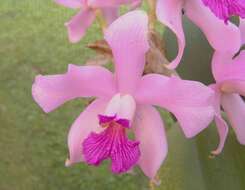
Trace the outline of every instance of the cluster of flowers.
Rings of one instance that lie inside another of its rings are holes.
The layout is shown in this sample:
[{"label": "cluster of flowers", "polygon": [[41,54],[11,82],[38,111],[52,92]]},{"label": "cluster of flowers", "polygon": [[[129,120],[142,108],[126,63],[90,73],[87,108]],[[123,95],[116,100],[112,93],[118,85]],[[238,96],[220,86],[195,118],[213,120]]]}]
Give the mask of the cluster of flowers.
[{"label": "cluster of flowers", "polygon": [[[60,106],[65,102],[80,97],[97,97],[94,101],[84,110],[71,127],[68,137],[69,158],[66,162],[66,166],[83,161],[91,165],[98,166],[105,159],[111,159],[111,169],[113,173],[123,173],[129,171],[134,165],[139,165],[145,175],[152,179],[156,174],[167,154],[167,142],[163,123],[159,113],[153,106],[160,106],[175,115],[184,134],[188,138],[193,137],[206,128],[215,119],[220,139],[219,147],[212,154],[218,154],[222,151],[228,131],[228,126],[221,114],[221,107],[224,109],[240,143],[245,145],[245,104],[240,95],[245,96],[245,51],[240,50],[245,41],[245,0],[157,0],[156,5],[156,13],[158,20],[171,29],[177,36],[179,49],[177,57],[167,66],[171,69],[175,69],[181,61],[185,46],[185,38],[182,26],[182,16],[184,12],[203,32],[214,50],[212,62],[212,70],[216,83],[206,86],[200,82],[184,80],[177,76],[166,76],[158,74],[151,74],[143,75],[145,63],[145,55],[149,49],[148,30],[148,16],[144,11],[136,10],[141,4],[141,0],[56,0],[57,3],[70,8],[80,9],[79,13],[66,24],[71,42],[78,42],[84,35],[87,29],[92,23],[96,16],[96,11],[100,10],[108,22],[108,26],[104,31],[104,38],[111,48],[114,60],[115,73],[100,66],[81,66],[69,65],[67,73],[63,74],[46,76],[37,76],[32,88],[33,98],[45,112],[49,112]],[[130,5],[130,11],[119,17],[119,9],[121,5]],[[241,25],[237,26],[229,21],[230,16],[239,16]],[[134,138],[130,140],[128,136],[130,132],[134,133]]]}]

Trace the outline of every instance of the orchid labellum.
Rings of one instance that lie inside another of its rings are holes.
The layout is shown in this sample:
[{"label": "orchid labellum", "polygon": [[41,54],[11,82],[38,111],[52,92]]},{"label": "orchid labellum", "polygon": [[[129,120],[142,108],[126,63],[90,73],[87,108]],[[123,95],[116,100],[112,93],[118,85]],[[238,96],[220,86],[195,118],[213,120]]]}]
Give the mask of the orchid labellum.
[{"label": "orchid labellum", "polygon": [[[213,119],[214,113],[212,104],[213,90],[198,82],[183,80],[177,77],[167,77],[156,74],[150,74],[142,76],[145,63],[145,55],[149,48],[148,39],[148,19],[146,14],[141,11],[133,11],[122,16],[112,23],[105,32],[105,38],[112,50],[115,68],[115,73],[112,73],[108,70],[102,67],[96,66],[80,66],[70,65],[66,74],[42,76],[42,75],[37,76],[32,88],[33,97],[35,100],[45,112],[49,112],[60,106],[67,101],[80,97],[97,97],[81,114],[72,125],[68,136],[69,158],[66,164],[69,165],[83,161],[91,165],[98,166],[102,161],[107,159],[111,160],[111,168],[112,172],[117,174],[126,172],[138,164],[148,178],[153,178],[167,155],[167,142],[163,123],[159,113],[153,106],[159,106],[168,110],[174,114],[178,121],[186,137],[191,138],[206,128]],[[129,138],[130,133],[134,133],[134,138]]]},{"label": "orchid labellum", "polygon": [[205,5],[210,8],[211,11],[219,18],[225,21],[225,23],[227,23],[230,17],[233,16],[238,16],[242,18],[245,18],[245,0],[202,0]]}]

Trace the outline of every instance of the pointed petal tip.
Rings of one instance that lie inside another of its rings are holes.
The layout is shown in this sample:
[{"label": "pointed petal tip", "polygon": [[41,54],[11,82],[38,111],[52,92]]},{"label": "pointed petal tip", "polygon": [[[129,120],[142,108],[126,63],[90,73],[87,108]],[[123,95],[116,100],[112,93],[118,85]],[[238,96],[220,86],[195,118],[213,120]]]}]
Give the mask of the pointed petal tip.
[{"label": "pointed petal tip", "polygon": [[210,152],[211,153],[210,157],[213,156],[215,156],[219,155],[222,151],[223,150],[219,150],[217,149]]},{"label": "pointed petal tip", "polygon": [[34,100],[41,108],[45,113],[48,113],[52,111],[54,109],[49,108],[46,106],[45,105],[43,102],[43,98],[44,98],[42,91],[42,90],[43,89],[39,88],[39,84],[42,79],[43,76],[41,75],[37,75],[34,80],[34,82],[32,86],[32,96]]},{"label": "pointed petal tip", "polygon": [[[147,41],[148,23],[148,17],[146,13],[144,11],[140,10],[136,10],[127,13],[116,20],[105,30],[105,38],[110,45],[112,43],[114,38],[122,37],[123,35],[127,35],[126,32],[136,28],[138,31],[139,29],[142,30],[136,33],[136,32],[130,35],[135,35],[137,34],[138,37],[141,41],[142,45],[146,52],[149,48],[149,45]],[[145,31],[145,36],[142,40],[143,35],[142,37],[141,32],[143,32],[142,35]],[[117,32],[122,31],[117,35],[115,35],[116,30]],[[134,27],[137,22],[138,27]],[[128,40],[133,40],[131,39],[130,39]]]},{"label": "pointed petal tip", "polygon": [[67,158],[65,162],[65,166],[68,167],[70,167],[72,165],[72,161],[71,163],[70,159]]}]

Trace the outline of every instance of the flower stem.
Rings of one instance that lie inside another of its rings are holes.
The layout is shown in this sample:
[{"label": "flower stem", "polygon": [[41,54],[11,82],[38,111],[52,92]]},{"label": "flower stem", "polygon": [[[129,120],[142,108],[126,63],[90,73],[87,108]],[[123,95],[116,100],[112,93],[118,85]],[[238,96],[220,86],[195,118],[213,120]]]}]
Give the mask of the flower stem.
[{"label": "flower stem", "polygon": [[154,29],[157,18],[156,20],[156,0],[147,0],[149,7],[149,27],[150,29]]},{"label": "flower stem", "polygon": [[106,29],[107,25],[107,23],[105,19],[104,18],[102,11],[99,9],[95,9],[96,19],[99,25],[102,32],[103,34],[105,29]]}]

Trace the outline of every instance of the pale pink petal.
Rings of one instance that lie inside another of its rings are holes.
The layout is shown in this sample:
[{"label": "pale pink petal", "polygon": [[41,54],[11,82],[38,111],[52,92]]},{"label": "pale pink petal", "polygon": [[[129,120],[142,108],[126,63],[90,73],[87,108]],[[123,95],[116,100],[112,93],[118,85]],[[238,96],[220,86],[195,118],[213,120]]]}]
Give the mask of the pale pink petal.
[{"label": "pale pink petal", "polygon": [[167,109],[175,115],[179,122],[185,135],[189,138],[194,136],[206,128],[213,119],[214,115],[213,102],[213,97],[214,93],[213,90],[198,82],[183,80],[176,77],[167,78],[160,75],[154,74],[150,74],[143,77],[140,85],[135,96],[137,102],[144,104],[148,104],[160,106]]},{"label": "pale pink petal", "polygon": [[185,43],[185,39],[182,24],[182,12],[183,2],[185,1],[179,0],[157,0],[157,5],[156,12],[158,20],[168,27],[174,32],[177,37],[178,44],[179,48],[177,57],[172,61],[168,67],[173,69],[177,67],[179,63],[180,62],[184,52]]},{"label": "pale pink petal", "polygon": [[221,153],[224,147],[226,139],[227,139],[227,137],[229,129],[227,124],[225,120],[219,115],[215,115],[215,121],[219,136],[219,143],[218,147],[214,150],[213,149],[212,154],[217,155]]},{"label": "pale pink petal", "polygon": [[87,9],[83,9],[76,15],[67,23],[65,24],[68,30],[68,33],[70,42],[75,43],[76,43],[84,36],[87,29],[92,23],[94,21],[95,17],[94,11],[92,9],[86,8]]},{"label": "pale pink petal", "polygon": [[112,22],[118,18],[119,14],[119,8],[117,7],[108,7],[104,8],[101,8],[103,15],[104,16],[106,20],[108,25],[112,23]]},{"label": "pale pink petal", "polygon": [[203,31],[209,42],[214,49],[223,52],[234,54],[240,49],[241,39],[240,34],[240,30],[233,24],[229,22],[226,24],[221,20],[214,15],[209,9],[208,7],[204,6],[203,2],[200,0],[187,0],[184,7],[186,14],[190,19],[193,22]]},{"label": "pale pink petal", "polygon": [[147,33],[148,31],[148,18],[146,14],[142,11],[132,11],[120,17],[114,22],[110,25],[105,34],[105,38],[108,43],[112,49],[114,58],[115,66],[115,70],[119,91],[122,93],[127,93],[131,94],[134,92],[143,72],[145,63],[145,54],[149,48]]},{"label": "pale pink petal", "polygon": [[140,147],[141,156],[139,161],[139,165],[145,174],[147,176],[152,179],[154,178],[161,165],[165,159],[168,151],[167,142],[163,122],[160,115],[154,107],[150,106],[144,106],[142,105],[137,107],[137,110],[134,123],[135,137],[140,143],[139,147]]},{"label": "pale pink petal", "polygon": [[214,151],[213,149],[212,154],[217,155],[221,153],[225,144],[226,139],[228,134],[228,130],[229,130],[228,126],[225,120],[222,118],[221,113],[220,106],[221,108],[220,102],[221,104],[220,99],[221,96],[218,85],[211,85],[211,87],[215,92],[214,100],[215,118],[216,127],[218,132],[219,138],[219,142],[218,146]]},{"label": "pale pink petal", "polygon": [[212,59],[212,70],[214,77],[217,82],[220,82],[228,80],[245,80],[245,52],[243,49],[237,57],[233,59],[233,55],[231,54],[223,53],[219,52],[215,52]]},{"label": "pale pink petal", "polygon": [[55,0],[56,3],[66,7],[75,9],[83,7],[81,6],[83,5],[81,0]]},{"label": "pale pink petal", "polygon": [[240,29],[241,33],[242,43],[244,46],[245,42],[245,19],[240,19]]},{"label": "pale pink petal", "polygon": [[221,102],[222,100],[222,106],[227,114],[229,121],[235,132],[238,140],[241,144],[245,145],[245,103],[241,97],[237,94],[223,94],[222,97]]},{"label": "pale pink petal", "polygon": [[89,97],[93,96],[98,97],[110,97],[116,92],[113,75],[107,70],[102,67],[92,66],[81,66],[69,65],[68,72],[64,74],[43,76],[41,75],[37,76],[34,83],[32,87],[32,95],[35,100],[45,112],[49,112],[53,110],[61,105],[67,101],[79,97]]},{"label": "pale pink petal", "polygon": [[105,109],[108,102],[104,100],[100,99],[97,99],[88,106],[80,115],[73,124],[70,129],[68,137],[69,157],[69,162],[66,163],[69,165],[83,161],[82,144],[84,140],[88,137],[91,132],[102,132],[100,131],[104,129],[99,125],[98,115],[104,112]]}]

